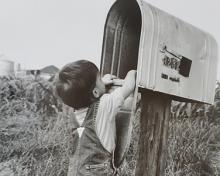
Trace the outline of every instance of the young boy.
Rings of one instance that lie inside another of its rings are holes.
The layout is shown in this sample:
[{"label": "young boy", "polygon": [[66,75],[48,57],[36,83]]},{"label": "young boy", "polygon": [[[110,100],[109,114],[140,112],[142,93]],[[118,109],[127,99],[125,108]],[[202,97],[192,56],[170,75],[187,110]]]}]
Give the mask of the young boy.
[{"label": "young boy", "polygon": [[76,176],[85,176],[83,175],[95,176],[116,175],[116,169],[114,165],[114,153],[116,137],[116,130],[115,117],[120,108],[123,104],[125,99],[133,92],[135,87],[136,71],[132,70],[128,72],[126,77],[122,86],[107,94],[106,86],[114,85],[116,77],[112,75],[105,75],[102,79],[98,68],[92,63],[85,60],[81,60],[65,65],[59,73],[58,79],[56,83],[56,89],[58,96],[60,96],[64,103],[76,109],[89,107],[87,114],[83,123],[84,130],[80,139],[79,148],[79,155],[77,168],[75,172]]}]

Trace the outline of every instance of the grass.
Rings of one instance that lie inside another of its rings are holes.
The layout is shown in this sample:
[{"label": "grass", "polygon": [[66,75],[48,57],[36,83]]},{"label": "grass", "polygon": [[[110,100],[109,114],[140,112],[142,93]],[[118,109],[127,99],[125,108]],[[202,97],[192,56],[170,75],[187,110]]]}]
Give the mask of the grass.
[{"label": "grass", "polygon": [[69,122],[71,117],[67,111],[62,112],[65,107],[57,100],[53,98],[54,96],[50,90],[52,90],[52,83],[41,80],[25,80],[5,78],[1,84],[0,91],[1,98],[0,115],[0,162],[10,161],[10,167],[16,175],[61,175],[66,175],[68,168],[68,159],[70,154],[73,153],[75,141],[78,137],[71,132],[74,125]]},{"label": "grass", "polygon": [[[0,163],[7,166],[14,175],[25,176],[63,176],[67,175],[69,162],[69,157],[73,156],[78,139],[75,129],[76,125],[73,110],[63,105],[55,96],[52,91],[53,83],[44,80],[5,78],[0,78]],[[219,84],[216,90],[215,104],[211,106],[199,104],[190,104],[174,102],[171,110],[172,116],[170,119],[170,128],[168,139],[168,152],[166,164],[166,176],[216,176],[220,175],[220,88]],[[138,110],[136,115],[137,117],[134,123],[134,127],[131,144],[125,161],[122,166],[121,171],[122,175],[134,175],[135,168],[136,164],[137,148],[139,136],[139,124],[140,110]],[[0,165],[0,175],[5,171]]]}]

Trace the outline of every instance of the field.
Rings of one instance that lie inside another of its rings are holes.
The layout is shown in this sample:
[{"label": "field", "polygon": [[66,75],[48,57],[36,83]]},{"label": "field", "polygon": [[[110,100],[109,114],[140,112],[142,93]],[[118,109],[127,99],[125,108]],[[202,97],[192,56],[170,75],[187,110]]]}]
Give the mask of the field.
[{"label": "field", "polygon": [[[72,109],[65,106],[57,99],[53,92],[53,82],[30,78],[22,79],[5,77],[0,79],[0,176],[57,176],[64,176],[68,174],[69,160],[73,155],[78,139],[78,135],[76,132],[77,123]],[[208,105],[173,102],[170,121],[170,129],[168,139],[168,156],[166,161],[166,176],[216,176],[220,175],[220,85],[217,85],[215,101],[214,105],[208,106]],[[139,124],[140,110],[138,110],[136,116],[131,144],[125,161],[122,166],[121,171],[121,175],[134,175],[134,171],[136,162],[138,137],[139,135]]]}]

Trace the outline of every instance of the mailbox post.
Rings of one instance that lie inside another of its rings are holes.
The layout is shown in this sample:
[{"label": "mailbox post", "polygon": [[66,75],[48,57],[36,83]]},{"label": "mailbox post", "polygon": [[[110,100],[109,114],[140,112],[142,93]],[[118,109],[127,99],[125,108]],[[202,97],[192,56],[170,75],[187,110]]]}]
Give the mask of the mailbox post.
[{"label": "mailbox post", "polygon": [[[109,73],[116,75],[122,80],[130,69],[137,69],[137,87],[141,95],[142,106],[141,111],[139,149],[138,158],[136,168],[136,175],[151,176],[163,176],[166,159],[167,139],[171,100],[177,100],[190,102],[193,101],[212,104],[214,100],[215,84],[217,72],[217,61],[218,55],[216,42],[208,33],[204,32],[189,24],[152,6],[141,0],[117,0],[109,11],[105,26],[101,65],[101,72],[103,75]],[[118,116],[120,124],[116,122],[116,127],[121,127],[118,131],[116,149],[117,164],[119,165],[123,159],[127,146],[126,142],[130,137],[129,130],[132,119],[129,115],[129,113],[121,111]],[[122,122],[128,120],[131,122]]]},{"label": "mailbox post", "polygon": [[138,158],[136,166],[136,174],[137,176],[141,175],[146,176],[163,176],[164,174],[165,165],[166,161],[167,141],[169,122],[171,99],[168,95],[143,91],[141,97],[142,95],[142,105],[141,109],[142,109],[140,121],[140,134],[139,145],[138,152],[139,150]]}]

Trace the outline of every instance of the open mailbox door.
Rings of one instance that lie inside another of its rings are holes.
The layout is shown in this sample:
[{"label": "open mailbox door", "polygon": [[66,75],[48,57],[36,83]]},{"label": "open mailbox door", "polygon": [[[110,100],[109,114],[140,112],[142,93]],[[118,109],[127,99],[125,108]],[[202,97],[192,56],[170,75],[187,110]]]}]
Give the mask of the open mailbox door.
[{"label": "open mailbox door", "polygon": [[[109,73],[114,74],[123,80],[127,73],[130,69],[137,69],[137,84],[143,91],[147,90],[159,92],[170,95],[174,99],[188,101],[195,101],[207,103],[213,103],[214,98],[217,70],[217,63],[218,57],[216,41],[210,35],[187,23],[152,6],[141,0],[117,0],[109,11],[105,26],[101,65],[101,71],[102,75]],[[129,113],[119,112],[118,119],[120,123],[117,136],[118,136],[116,151],[116,163],[120,163],[124,155],[130,135],[126,133],[128,127]]]}]

